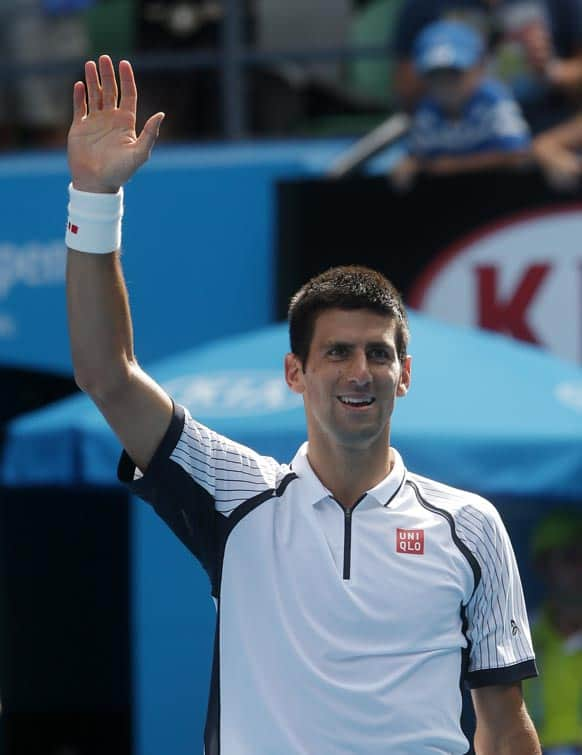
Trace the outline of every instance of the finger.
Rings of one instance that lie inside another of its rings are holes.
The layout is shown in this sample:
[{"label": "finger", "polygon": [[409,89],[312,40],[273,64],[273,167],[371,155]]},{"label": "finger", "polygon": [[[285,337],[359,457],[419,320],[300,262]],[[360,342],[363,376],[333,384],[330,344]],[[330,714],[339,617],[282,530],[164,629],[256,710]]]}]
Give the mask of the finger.
[{"label": "finger", "polygon": [[102,105],[103,109],[115,109],[117,105],[118,95],[118,91],[114,68],[111,58],[107,55],[102,55],[99,59],[99,70],[102,87]]},{"label": "finger", "polygon": [[121,96],[119,106],[121,110],[128,110],[135,116],[137,108],[137,90],[133,70],[131,64],[126,60],[119,62],[119,72]]},{"label": "finger", "polygon": [[85,75],[89,113],[102,109],[102,95],[97,68],[94,61],[88,61],[85,65]]},{"label": "finger", "polygon": [[77,81],[74,86],[73,93],[73,123],[79,123],[87,114],[87,107],[85,87],[84,83],[81,81]]},{"label": "finger", "polygon": [[158,137],[161,124],[166,114],[160,112],[150,117],[143,127],[142,131],[137,140],[136,145],[136,153],[138,161],[142,164],[149,158],[151,151]]}]

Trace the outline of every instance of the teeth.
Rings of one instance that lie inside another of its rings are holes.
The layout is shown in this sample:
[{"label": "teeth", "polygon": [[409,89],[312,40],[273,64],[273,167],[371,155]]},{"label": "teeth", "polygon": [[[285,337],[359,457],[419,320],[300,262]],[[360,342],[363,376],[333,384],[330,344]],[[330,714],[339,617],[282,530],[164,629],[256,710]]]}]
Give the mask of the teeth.
[{"label": "teeth", "polygon": [[360,399],[348,397],[339,397],[340,401],[345,404],[352,405],[369,405],[374,402],[374,398]]}]

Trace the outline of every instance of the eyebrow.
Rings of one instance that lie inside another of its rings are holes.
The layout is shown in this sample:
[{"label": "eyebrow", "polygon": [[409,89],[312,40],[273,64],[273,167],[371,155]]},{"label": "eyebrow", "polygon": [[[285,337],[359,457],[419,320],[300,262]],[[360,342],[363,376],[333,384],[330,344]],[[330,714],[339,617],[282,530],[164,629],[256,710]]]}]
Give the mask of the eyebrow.
[{"label": "eyebrow", "polygon": [[[352,342],[337,340],[331,340],[324,342],[322,348],[327,349],[331,347],[336,347],[353,348],[355,344]],[[395,351],[394,347],[389,343],[382,341],[372,341],[365,344],[365,349],[376,348],[381,348],[394,353]]]}]

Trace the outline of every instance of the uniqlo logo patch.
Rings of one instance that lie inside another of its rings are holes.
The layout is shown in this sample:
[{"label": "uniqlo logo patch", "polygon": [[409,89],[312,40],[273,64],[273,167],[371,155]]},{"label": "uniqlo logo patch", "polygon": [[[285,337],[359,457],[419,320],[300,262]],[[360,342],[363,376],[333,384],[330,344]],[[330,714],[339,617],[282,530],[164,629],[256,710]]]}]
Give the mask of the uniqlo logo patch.
[{"label": "uniqlo logo patch", "polygon": [[397,528],[396,533],[396,551],[399,553],[415,555],[424,555],[424,530],[420,529],[407,529]]},{"label": "uniqlo logo patch", "polygon": [[68,223],[68,228],[73,234],[77,234],[78,232],[78,226],[69,222]]}]

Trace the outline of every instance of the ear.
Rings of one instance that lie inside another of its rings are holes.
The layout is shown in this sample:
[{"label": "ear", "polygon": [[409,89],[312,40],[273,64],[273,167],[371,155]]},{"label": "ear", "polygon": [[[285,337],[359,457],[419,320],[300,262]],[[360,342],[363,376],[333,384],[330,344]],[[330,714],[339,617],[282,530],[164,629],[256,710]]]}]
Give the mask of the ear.
[{"label": "ear", "polygon": [[406,395],[410,387],[411,381],[411,372],[412,358],[411,356],[407,356],[401,368],[401,373],[399,382],[397,390],[397,396],[402,397]]},{"label": "ear", "polygon": [[298,394],[302,394],[305,389],[303,377],[303,373],[302,364],[299,358],[294,353],[288,353],[285,357],[285,379],[287,384],[292,391]]}]

